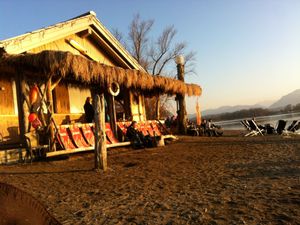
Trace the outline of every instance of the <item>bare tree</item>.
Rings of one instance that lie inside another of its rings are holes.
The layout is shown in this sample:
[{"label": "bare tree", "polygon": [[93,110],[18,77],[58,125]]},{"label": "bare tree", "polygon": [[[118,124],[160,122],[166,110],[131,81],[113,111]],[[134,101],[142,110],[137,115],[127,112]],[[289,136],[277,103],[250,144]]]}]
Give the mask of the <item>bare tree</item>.
[{"label": "bare tree", "polygon": [[129,39],[129,44],[128,44],[130,52],[145,70],[148,70],[149,62],[147,55],[148,50],[149,34],[154,22],[154,20],[141,20],[140,15],[136,14],[133,19],[130,25],[129,30],[128,41]]},{"label": "bare tree", "polygon": [[183,43],[178,43],[174,45],[176,46],[172,46],[174,37],[175,36],[177,31],[174,28],[174,26],[170,26],[166,28],[165,28],[162,33],[157,39],[157,40],[149,52],[149,55],[151,59],[152,67],[152,75],[156,75],[161,74],[163,73],[165,68],[170,61],[180,54],[183,54],[183,50],[185,49],[186,45]]},{"label": "bare tree", "polygon": [[114,28],[113,30],[112,28],[112,33],[115,38],[126,48],[127,48],[126,45],[125,41],[124,43],[123,33],[116,28]]},{"label": "bare tree", "polygon": [[[155,20],[142,20],[139,14],[134,16],[134,17],[129,27],[128,42],[124,45],[129,51],[132,55],[147,72],[153,75],[165,75],[169,74],[168,67],[169,63],[173,61],[177,55],[181,55],[181,54],[185,56],[186,73],[193,73],[194,71],[195,52],[190,52],[186,53],[187,45],[183,42],[178,43],[174,43],[174,38],[177,32],[174,26],[169,26],[165,28],[161,34],[155,41],[151,41],[150,37],[150,33]],[[160,119],[160,111],[166,107],[168,99],[166,98],[163,99],[163,104],[160,103],[161,96],[158,95],[153,98],[148,98],[145,103],[148,112],[153,112],[153,105],[156,104],[155,111],[155,118]],[[122,41],[122,35],[115,29],[115,34],[117,37],[117,39]],[[153,119],[153,115],[146,115],[152,117]]]},{"label": "bare tree", "polygon": [[192,51],[188,52],[188,53],[184,55],[185,59],[185,72],[186,76],[188,74],[192,74],[197,75],[195,69],[196,56],[196,52],[195,51]]}]

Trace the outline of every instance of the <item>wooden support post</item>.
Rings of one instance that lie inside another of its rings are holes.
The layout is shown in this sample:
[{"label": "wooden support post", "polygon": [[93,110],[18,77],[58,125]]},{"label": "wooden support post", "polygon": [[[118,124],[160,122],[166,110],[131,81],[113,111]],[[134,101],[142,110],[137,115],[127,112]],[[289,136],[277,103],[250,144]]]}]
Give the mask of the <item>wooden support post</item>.
[{"label": "wooden support post", "polygon": [[47,82],[46,84],[46,88],[47,106],[47,111],[48,115],[47,122],[47,130],[49,133],[49,137],[50,151],[56,151],[55,147],[54,138],[54,126],[52,122],[53,108],[53,99],[51,85],[52,87],[51,77],[50,77]]},{"label": "wooden support post", "polygon": [[156,120],[159,120],[160,118],[160,95],[158,95],[160,94],[156,95],[156,103],[155,108],[156,106],[155,111],[155,116]]},{"label": "wooden support post", "polygon": [[18,112],[19,127],[20,137],[20,141],[23,146],[26,146],[26,139],[25,135],[28,122],[28,119],[26,115],[26,112],[29,110],[27,104],[25,100],[26,96],[26,85],[24,75],[20,75],[22,74],[18,72],[16,81],[17,85],[17,92]]},{"label": "wooden support post", "polygon": [[[185,98],[185,96],[181,94],[177,94],[176,99],[177,97],[179,108],[177,114],[178,112],[178,130],[180,134],[186,134],[187,132],[187,119],[186,121],[187,116]],[[177,64],[177,70],[178,80],[185,82],[184,81],[184,64]]]},{"label": "wooden support post", "polygon": [[110,120],[110,124],[113,132],[115,136],[116,138],[117,136],[117,125],[116,116],[115,101],[114,96],[110,95],[109,96],[108,103],[108,107]]},{"label": "wooden support post", "polygon": [[124,103],[125,119],[128,120],[128,119],[132,120],[132,116],[131,103],[132,105],[130,98],[130,96],[131,94],[129,89],[125,89],[123,95],[124,93]]},{"label": "wooden support post", "polygon": [[108,170],[107,169],[107,152],[106,145],[105,124],[105,109],[104,94],[99,95],[101,96],[97,95],[93,98],[95,100],[94,104],[95,118],[95,168],[97,170],[101,169],[104,171]]}]

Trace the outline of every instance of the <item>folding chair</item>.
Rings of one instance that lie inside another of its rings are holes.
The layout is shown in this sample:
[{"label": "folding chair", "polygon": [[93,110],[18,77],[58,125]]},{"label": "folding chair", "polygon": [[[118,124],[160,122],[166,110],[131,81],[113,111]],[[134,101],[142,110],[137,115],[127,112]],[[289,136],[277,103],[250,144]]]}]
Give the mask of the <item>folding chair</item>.
[{"label": "folding chair", "polygon": [[[243,120],[239,122],[243,125],[246,130],[251,131],[251,128],[247,120]],[[246,135],[245,134],[245,136],[246,136]]]},{"label": "folding chair", "polygon": [[249,120],[246,122],[248,122],[251,129],[251,130],[248,136],[251,135],[249,136],[254,136],[259,134],[263,136],[263,133],[264,129],[258,127],[258,126],[254,120]]},{"label": "folding chair", "polygon": [[277,134],[282,134],[285,129],[287,122],[288,121],[283,120],[279,120],[277,124],[276,130]]},{"label": "folding chair", "polygon": [[294,127],[294,131],[293,132],[297,134],[300,134],[300,122],[298,122],[298,124]]},{"label": "folding chair", "polygon": [[293,120],[291,124],[288,126],[287,131],[294,132],[297,125],[298,120]]}]

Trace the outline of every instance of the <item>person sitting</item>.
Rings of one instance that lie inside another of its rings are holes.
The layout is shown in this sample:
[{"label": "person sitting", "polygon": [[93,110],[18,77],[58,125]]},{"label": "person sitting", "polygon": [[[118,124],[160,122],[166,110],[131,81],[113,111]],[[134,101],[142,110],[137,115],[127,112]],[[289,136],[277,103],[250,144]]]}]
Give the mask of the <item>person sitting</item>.
[{"label": "person sitting", "polygon": [[165,118],[165,122],[166,128],[170,128],[171,126],[171,120],[170,116],[167,116],[166,120]]},{"label": "person sitting", "polygon": [[126,136],[130,141],[134,149],[145,148],[145,138],[143,134],[139,131],[138,131],[137,127],[137,123],[136,121],[132,121],[131,125],[127,128]]},{"label": "person sitting", "polygon": [[137,123],[136,121],[133,121],[129,127],[127,129],[126,136],[132,144],[133,148],[135,148],[136,149],[148,147],[147,148],[157,147],[157,138],[160,138],[158,137],[152,137],[149,135],[145,135],[140,131],[138,130]]},{"label": "person sitting", "polygon": [[209,119],[207,125],[207,131],[209,136],[220,136],[223,134],[223,130],[222,132],[221,127],[214,124],[213,124],[211,119]]},{"label": "person sitting", "polygon": [[207,123],[206,119],[203,119],[200,126],[199,131],[200,129],[200,135],[203,136],[207,135],[208,134],[207,131]]}]

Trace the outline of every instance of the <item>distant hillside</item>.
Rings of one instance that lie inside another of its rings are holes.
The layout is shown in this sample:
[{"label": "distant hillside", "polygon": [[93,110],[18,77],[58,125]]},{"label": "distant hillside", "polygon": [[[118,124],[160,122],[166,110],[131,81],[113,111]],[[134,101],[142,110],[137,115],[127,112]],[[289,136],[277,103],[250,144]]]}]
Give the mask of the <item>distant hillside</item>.
[{"label": "distant hillside", "polygon": [[300,103],[300,89],[298,89],[282,97],[277,101],[270,106],[269,108],[272,109],[276,109],[285,107],[287,105],[292,104],[290,105],[295,105]]},{"label": "distant hillside", "polygon": [[263,108],[265,107],[259,104],[254,104],[256,105],[245,105],[227,106],[223,106],[216,109],[214,109],[204,110],[202,113],[203,116],[208,115],[214,115],[224,113],[228,113],[237,111],[245,109],[256,108]]},{"label": "distant hillside", "polygon": [[[290,104],[296,106],[294,105],[300,104],[300,89],[298,89],[282,97],[278,100],[272,103],[271,101],[263,101],[254,105],[244,105],[228,106],[224,106],[214,109],[210,109],[202,111],[202,116],[215,115],[221,114],[224,113],[229,113],[236,112],[241,110],[245,110],[257,108],[267,108],[273,111],[274,110],[280,110],[284,108],[286,106]],[[194,114],[190,114],[189,117],[191,119],[195,118],[197,116]]]}]

